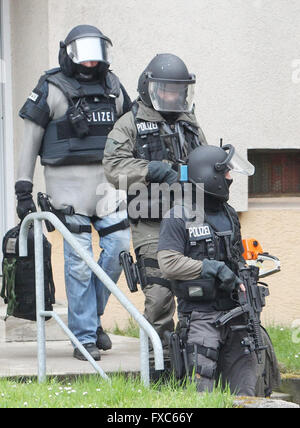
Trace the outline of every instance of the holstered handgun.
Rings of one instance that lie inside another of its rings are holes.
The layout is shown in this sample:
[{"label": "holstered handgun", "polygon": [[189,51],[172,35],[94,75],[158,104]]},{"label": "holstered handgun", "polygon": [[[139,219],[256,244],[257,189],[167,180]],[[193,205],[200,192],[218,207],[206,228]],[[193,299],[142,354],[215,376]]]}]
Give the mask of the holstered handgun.
[{"label": "holstered handgun", "polygon": [[175,377],[178,379],[183,379],[186,373],[188,375],[188,366],[186,350],[182,341],[179,334],[176,332],[165,331],[164,337],[168,345],[169,350],[169,354],[171,362],[171,366],[174,372]]},{"label": "holstered handgun", "polygon": [[[41,211],[48,212],[53,212],[53,209],[49,199],[48,195],[40,192],[37,195],[37,200],[39,208],[40,206]],[[50,222],[46,220],[45,222],[48,232],[52,232],[56,229],[55,228]]]},{"label": "holstered handgun", "polygon": [[122,251],[119,255],[119,260],[124,270],[125,275],[127,283],[129,290],[133,293],[138,291],[138,289],[137,284],[142,282],[141,281],[137,265],[134,262],[132,257],[130,253],[125,251]]}]

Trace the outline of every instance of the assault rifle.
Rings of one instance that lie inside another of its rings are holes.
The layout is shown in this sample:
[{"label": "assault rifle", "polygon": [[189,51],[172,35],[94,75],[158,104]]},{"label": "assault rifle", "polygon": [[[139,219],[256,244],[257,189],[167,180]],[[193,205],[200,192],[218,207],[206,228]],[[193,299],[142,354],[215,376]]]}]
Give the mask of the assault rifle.
[{"label": "assault rifle", "polygon": [[248,336],[246,336],[242,339],[241,344],[245,349],[245,354],[255,351],[257,355],[258,362],[262,363],[261,351],[266,350],[262,338],[260,324],[260,315],[265,304],[265,297],[269,295],[269,291],[267,286],[257,286],[259,269],[255,266],[242,266],[239,271],[239,277],[245,286],[246,292],[239,290],[238,293],[238,300],[239,306],[226,313],[217,319],[216,324],[217,327],[223,326],[235,318],[245,314],[247,319],[247,325],[235,325],[230,327],[232,331],[238,331],[245,330],[248,332]]},{"label": "assault rifle", "polygon": [[[264,277],[279,271],[280,269],[280,262],[276,257],[272,256],[267,253],[263,253],[259,243],[255,240],[244,240],[243,243],[245,250],[244,257],[249,259],[246,265],[242,264],[239,265],[239,271],[238,275],[245,287],[246,291],[244,292],[240,290],[237,293],[237,299],[239,306],[224,314],[217,319],[216,324],[217,327],[223,326],[232,320],[244,314],[247,320],[245,325],[234,325],[230,327],[232,331],[240,331],[244,330],[249,334],[242,339],[241,344],[244,348],[245,355],[255,351],[260,365],[262,362],[262,353],[267,347],[262,340],[260,315],[265,305],[265,299],[269,294],[268,285],[259,281],[259,277]],[[260,270],[262,262],[266,260],[274,262],[276,266],[272,269],[268,270]]]}]

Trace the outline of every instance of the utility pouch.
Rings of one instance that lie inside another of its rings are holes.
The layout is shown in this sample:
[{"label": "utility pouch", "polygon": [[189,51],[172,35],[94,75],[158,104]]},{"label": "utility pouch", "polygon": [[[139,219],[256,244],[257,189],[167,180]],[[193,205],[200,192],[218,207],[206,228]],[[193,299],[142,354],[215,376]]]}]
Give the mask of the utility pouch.
[{"label": "utility pouch", "polygon": [[82,138],[87,137],[89,134],[89,125],[86,114],[82,110],[82,109],[74,105],[69,108],[68,114],[68,118],[71,125],[76,134],[77,137],[81,139]]},{"label": "utility pouch", "polygon": [[182,281],[172,281],[172,289],[175,295],[188,301],[195,302],[208,302],[212,301],[216,299],[217,289],[215,279],[194,279],[196,280]]}]

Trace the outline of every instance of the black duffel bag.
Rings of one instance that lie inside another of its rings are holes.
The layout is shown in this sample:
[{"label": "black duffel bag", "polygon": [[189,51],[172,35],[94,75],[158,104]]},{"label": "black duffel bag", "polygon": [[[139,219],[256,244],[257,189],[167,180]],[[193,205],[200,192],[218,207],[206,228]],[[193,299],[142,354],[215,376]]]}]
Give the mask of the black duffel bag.
[{"label": "black duffel bag", "polygon": [[[12,316],[32,321],[36,321],[36,305],[35,282],[34,238],[34,227],[30,227],[28,234],[28,256],[24,257],[19,257],[19,242],[20,224],[7,232],[3,239],[2,248],[3,255],[2,266],[3,277],[2,281],[1,296],[7,305],[7,316]],[[55,300],[55,289],[52,272],[51,261],[51,245],[43,234],[44,270],[45,311],[52,311]]]}]

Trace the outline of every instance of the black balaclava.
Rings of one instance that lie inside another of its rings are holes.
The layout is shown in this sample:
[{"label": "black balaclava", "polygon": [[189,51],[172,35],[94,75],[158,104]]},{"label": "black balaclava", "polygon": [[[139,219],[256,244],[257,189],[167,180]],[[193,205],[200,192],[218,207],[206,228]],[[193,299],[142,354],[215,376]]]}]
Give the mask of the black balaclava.
[{"label": "black balaclava", "polygon": [[98,64],[94,67],[87,67],[81,64],[75,64],[75,72],[74,76],[77,80],[82,81],[88,82],[100,80],[101,76],[100,72],[99,71],[99,65],[101,64]]}]

